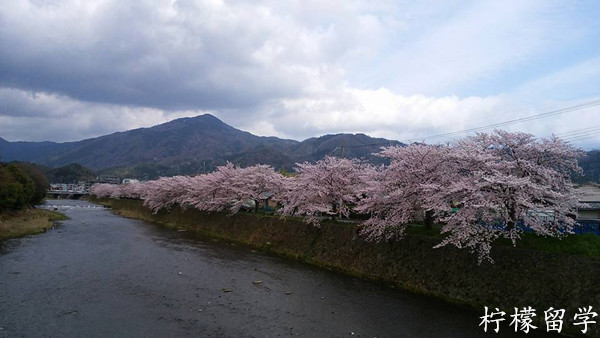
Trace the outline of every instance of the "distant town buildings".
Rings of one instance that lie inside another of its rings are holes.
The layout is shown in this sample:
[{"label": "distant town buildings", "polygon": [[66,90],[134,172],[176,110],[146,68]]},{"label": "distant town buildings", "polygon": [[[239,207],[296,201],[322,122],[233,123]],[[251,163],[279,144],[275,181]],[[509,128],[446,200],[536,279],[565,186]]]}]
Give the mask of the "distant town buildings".
[{"label": "distant town buildings", "polygon": [[109,184],[113,184],[118,185],[122,183],[135,183],[140,181],[128,178],[121,181],[121,178],[116,176],[101,175],[92,180],[84,181],[80,181],[76,184],[51,183],[50,188],[48,194],[54,197],[61,195],[78,194],[76,195],[88,194],[91,186],[97,183]]},{"label": "distant town buildings", "polygon": [[97,183],[114,184],[119,184],[121,183],[121,179],[119,177],[115,176],[103,175],[99,175],[93,183]]}]

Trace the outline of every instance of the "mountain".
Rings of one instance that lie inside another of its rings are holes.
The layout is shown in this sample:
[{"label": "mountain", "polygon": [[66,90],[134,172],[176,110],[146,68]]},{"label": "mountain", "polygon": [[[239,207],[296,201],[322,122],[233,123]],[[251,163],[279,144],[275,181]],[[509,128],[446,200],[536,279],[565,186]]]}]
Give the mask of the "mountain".
[{"label": "mountain", "polygon": [[400,142],[381,138],[373,138],[364,134],[336,134],[334,135],[327,135],[314,138],[310,138],[297,144],[293,149],[296,162],[313,161],[328,156],[336,156],[350,158],[361,158],[366,159],[372,162],[381,162],[379,157],[373,156],[373,153],[379,152],[383,146],[402,145]]},{"label": "mountain", "polygon": [[187,160],[200,161],[212,161],[216,159],[226,158],[232,154],[250,151],[261,145],[270,144],[277,148],[283,148],[293,145],[296,141],[284,140],[273,138],[260,137],[236,129],[224,123],[215,117],[207,114],[192,118],[179,119],[149,128],[142,128],[80,141],[73,144],[63,144],[64,148],[57,151],[53,151],[50,156],[33,159],[51,167],[75,162],[94,169],[101,169],[118,166],[129,166],[141,163],[152,163],[168,165]]},{"label": "mountain", "polygon": [[63,151],[69,147],[69,143],[41,142],[9,142],[1,138],[0,139],[0,160],[7,161],[17,160],[34,162],[36,160]]},{"label": "mountain", "polygon": [[585,156],[579,160],[579,164],[583,171],[583,175],[576,175],[573,180],[578,183],[584,183],[589,182],[600,183],[600,150],[592,150],[587,152]]},{"label": "mountain", "polygon": [[[351,158],[361,158],[377,164],[384,163],[383,159],[372,155],[380,150],[382,146],[401,145],[401,142],[379,138],[373,138],[363,134],[336,134],[310,138],[301,142],[273,137],[261,137],[232,127],[209,114],[188,118],[182,118],[149,128],[141,128],[74,142],[57,143],[53,142],[10,142],[0,137],[0,161],[23,161],[36,163],[50,168],[43,168],[44,172],[56,181],[67,179],[71,181],[94,175],[88,168],[92,169],[95,173],[145,179],[182,174],[194,174],[212,171],[216,166],[223,165],[228,161],[242,166],[246,166],[260,163],[269,164],[277,168],[292,171],[296,162],[313,161],[321,159],[327,155]],[[579,161],[585,175],[573,177],[576,182],[600,182],[600,150],[592,150]],[[72,163],[77,163],[87,168],[76,165]]]},{"label": "mountain", "polygon": [[371,156],[372,152],[377,152],[381,146],[401,143],[379,138],[373,138],[363,134],[347,134],[327,135],[315,138],[311,138],[301,142],[273,137],[262,137],[231,127],[212,115],[206,114],[195,117],[178,119],[149,128],[141,128],[74,142],[57,143],[53,142],[9,142],[0,138],[0,159],[4,161],[28,161],[51,167],[63,166],[72,163],[77,163],[101,173],[148,178],[178,174],[190,174],[209,171],[229,161],[243,166],[264,163],[280,168],[292,169],[296,162],[317,160],[329,155],[380,160]]},{"label": "mountain", "polygon": [[73,184],[83,180],[92,180],[96,178],[96,174],[89,169],[82,166],[79,164],[73,163],[61,167],[55,168],[48,168],[42,167],[43,172],[51,183],[57,182],[70,184],[73,183]]}]

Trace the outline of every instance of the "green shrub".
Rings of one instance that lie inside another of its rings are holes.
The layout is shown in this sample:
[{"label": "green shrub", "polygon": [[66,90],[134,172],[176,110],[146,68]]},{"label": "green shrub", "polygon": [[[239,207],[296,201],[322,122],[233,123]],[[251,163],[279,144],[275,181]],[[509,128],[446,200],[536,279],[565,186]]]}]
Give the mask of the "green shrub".
[{"label": "green shrub", "polygon": [[46,184],[41,173],[26,169],[24,170],[17,164],[0,164],[0,211],[11,210],[19,210],[38,203],[45,197]]}]

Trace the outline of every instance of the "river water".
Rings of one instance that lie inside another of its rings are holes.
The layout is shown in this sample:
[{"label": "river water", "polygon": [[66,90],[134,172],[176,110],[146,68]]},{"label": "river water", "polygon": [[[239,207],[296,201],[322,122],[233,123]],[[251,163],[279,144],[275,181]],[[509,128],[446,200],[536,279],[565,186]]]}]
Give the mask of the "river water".
[{"label": "river water", "polygon": [[[314,337],[466,337],[488,336],[479,325],[481,314],[427,298],[258,252],[249,248],[207,239],[191,238],[187,233],[169,230],[147,223],[113,215],[111,211],[83,201],[51,200],[46,205],[64,212],[70,219],[57,228],[43,234],[5,241],[0,244],[0,337],[175,337],[184,336],[207,337],[282,337],[291,336]],[[495,337],[510,335],[511,328],[505,325]]]}]

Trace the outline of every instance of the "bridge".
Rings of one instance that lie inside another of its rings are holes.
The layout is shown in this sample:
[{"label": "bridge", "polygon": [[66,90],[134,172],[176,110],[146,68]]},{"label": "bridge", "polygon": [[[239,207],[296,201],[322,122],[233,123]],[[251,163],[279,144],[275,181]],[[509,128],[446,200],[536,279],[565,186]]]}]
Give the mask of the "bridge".
[{"label": "bridge", "polygon": [[49,198],[56,199],[78,199],[85,195],[87,195],[90,193],[87,191],[82,191],[62,190],[47,190],[46,196]]}]

